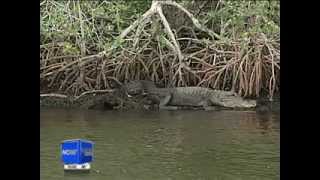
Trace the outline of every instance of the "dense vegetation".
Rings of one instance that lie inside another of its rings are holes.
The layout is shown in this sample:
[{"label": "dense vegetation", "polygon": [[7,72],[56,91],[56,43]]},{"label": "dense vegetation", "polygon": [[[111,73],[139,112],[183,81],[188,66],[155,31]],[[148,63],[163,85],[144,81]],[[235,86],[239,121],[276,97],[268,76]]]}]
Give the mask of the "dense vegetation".
[{"label": "dense vegetation", "polygon": [[[177,86],[194,85],[226,90],[233,90],[244,96],[258,96],[266,92],[271,99],[276,91],[280,91],[280,40],[279,1],[229,1],[225,0],[209,1],[175,1],[191,13],[191,17],[176,6],[163,5],[161,10],[156,9],[157,14],[153,14],[141,20],[142,15],[152,7],[152,1],[59,1],[47,0],[40,2],[41,15],[40,68],[40,74],[41,92],[51,92],[78,95],[83,92],[91,90],[111,89],[113,80],[123,82],[134,79],[149,79],[163,84],[167,86]],[[199,20],[198,25],[195,19]]]}]

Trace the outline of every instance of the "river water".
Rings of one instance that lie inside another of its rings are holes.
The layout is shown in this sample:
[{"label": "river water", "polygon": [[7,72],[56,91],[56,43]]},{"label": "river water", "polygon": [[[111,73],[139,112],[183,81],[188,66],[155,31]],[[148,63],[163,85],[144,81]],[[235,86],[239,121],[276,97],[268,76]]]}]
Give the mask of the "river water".
[{"label": "river water", "polygon": [[[280,115],[275,113],[260,115],[253,111],[171,111],[147,112],[88,111],[46,109],[42,109],[40,115],[40,176],[42,180],[72,179],[78,180],[183,180],[267,180],[280,179]],[[95,142],[94,155],[91,173],[65,173],[60,158],[60,142],[66,139],[73,139],[82,138]]]}]

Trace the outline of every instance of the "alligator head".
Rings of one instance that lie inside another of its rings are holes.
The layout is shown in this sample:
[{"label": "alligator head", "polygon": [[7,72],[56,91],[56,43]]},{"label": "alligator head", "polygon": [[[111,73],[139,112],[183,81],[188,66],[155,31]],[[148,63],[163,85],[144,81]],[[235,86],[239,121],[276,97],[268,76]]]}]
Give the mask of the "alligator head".
[{"label": "alligator head", "polygon": [[123,86],[127,96],[130,97],[137,95],[142,93],[143,89],[142,84],[137,81],[131,81],[127,83]]},{"label": "alligator head", "polygon": [[226,96],[222,98],[221,99],[221,103],[224,107],[237,108],[253,108],[257,106],[257,104],[256,100],[245,99],[239,95],[235,94],[237,93],[233,93],[231,94]]},{"label": "alligator head", "polygon": [[134,81],[128,81],[130,82],[126,83],[124,87],[126,92],[127,96],[130,97],[138,95],[147,95],[146,90],[148,87],[155,88],[156,88],[152,81],[137,80],[132,80]]}]

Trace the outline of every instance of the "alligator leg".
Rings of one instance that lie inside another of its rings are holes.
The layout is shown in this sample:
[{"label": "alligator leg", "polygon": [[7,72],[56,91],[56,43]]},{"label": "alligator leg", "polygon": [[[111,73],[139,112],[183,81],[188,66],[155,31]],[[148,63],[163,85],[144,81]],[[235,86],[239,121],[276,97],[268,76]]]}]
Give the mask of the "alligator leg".
[{"label": "alligator leg", "polygon": [[207,111],[216,111],[218,109],[214,106],[206,106],[203,108]]},{"label": "alligator leg", "polygon": [[202,101],[199,105],[203,107],[204,109],[204,110],[208,111],[212,111],[216,110],[216,108],[210,104],[213,104],[209,102],[211,101],[207,100],[203,100],[205,101]]},{"label": "alligator leg", "polygon": [[176,106],[160,106],[158,107],[162,110],[177,110],[180,108]]},{"label": "alligator leg", "polygon": [[169,94],[165,96],[165,98],[160,100],[159,108],[161,109],[168,110],[178,110],[178,107],[176,106],[168,106],[169,103],[172,97],[172,96],[173,95]]}]

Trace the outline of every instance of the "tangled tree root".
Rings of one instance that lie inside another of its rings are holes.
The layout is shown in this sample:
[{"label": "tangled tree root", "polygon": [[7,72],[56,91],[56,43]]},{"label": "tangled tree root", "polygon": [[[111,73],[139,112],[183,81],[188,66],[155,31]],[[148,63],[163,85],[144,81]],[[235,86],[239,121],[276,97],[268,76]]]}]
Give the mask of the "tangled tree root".
[{"label": "tangled tree root", "polygon": [[[230,42],[222,40],[218,35],[200,24],[198,20],[188,11],[176,2],[169,0],[165,1],[153,1],[150,9],[121,33],[111,47],[99,53],[87,56],[82,55],[64,55],[62,51],[63,43],[52,43],[41,46],[40,76],[42,88],[50,92],[64,93],[76,97],[81,97],[82,93],[88,93],[101,90],[109,91],[115,87],[114,81],[118,83],[136,79],[149,79],[161,83],[165,86],[202,86],[225,90],[232,90],[244,96],[259,96],[262,90],[268,90],[271,100],[275,91],[279,91],[280,53],[278,39],[272,40],[267,39],[263,33],[258,33],[252,36],[245,41],[234,41]],[[163,6],[171,6],[187,15],[196,29],[206,33],[210,36],[212,40],[198,39],[198,33],[193,28],[183,26],[178,29],[172,29],[163,12]],[[188,36],[184,35],[183,31],[188,31]]]}]

